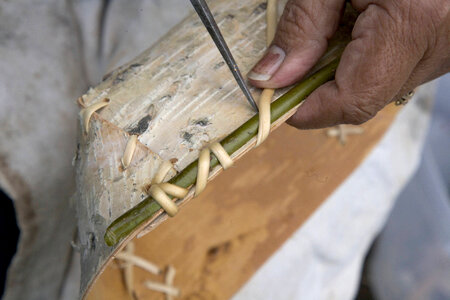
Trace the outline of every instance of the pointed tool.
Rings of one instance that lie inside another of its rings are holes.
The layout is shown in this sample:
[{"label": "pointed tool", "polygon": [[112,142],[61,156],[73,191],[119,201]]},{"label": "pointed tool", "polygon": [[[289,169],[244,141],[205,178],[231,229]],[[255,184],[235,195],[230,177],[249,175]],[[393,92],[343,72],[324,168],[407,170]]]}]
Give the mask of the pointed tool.
[{"label": "pointed tool", "polygon": [[246,97],[248,101],[255,110],[258,111],[258,108],[249,90],[229,49],[215,21],[213,16],[206,3],[205,0],[190,0],[193,6],[213,40],[237,82]]}]

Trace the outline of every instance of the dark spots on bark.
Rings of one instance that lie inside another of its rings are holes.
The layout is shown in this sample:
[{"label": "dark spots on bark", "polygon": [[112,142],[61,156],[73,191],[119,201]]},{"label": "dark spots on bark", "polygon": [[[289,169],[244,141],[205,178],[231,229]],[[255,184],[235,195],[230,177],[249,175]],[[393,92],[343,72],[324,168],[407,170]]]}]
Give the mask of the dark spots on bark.
[{"label": "dark spots on bark", "polygon": [[138,63],[134,63],[130,65],[129,68],[131,69],[136,68],[142,66],[142,64]]},{"label": "dark spots on bark", "polygon": [[220,62],[215,65],[214,65],[213,69],[216,70],[217,70],[225,64],[225,63],[226,62],[222,61]]},{"label": "dark spots on bark", "polygon": [[112,76],[113,72],[110,72],[106,74],[102,77],[102,81],[104,81],[108,79]]},{"label": "dark spots on bark", "polygon": [[[113,183],[116,183],[123,179],[123,175],[121,173],[120,175],[114,178],[113,179]],[[119,169],[120,171],[120,168]]]},{"label": "dark spots on bark", "polygon": [[[129,75],[134,73],[136,70],[142,66],[142,64],[138,63],[133,63],[125,69],[119,72],[114,79],[112,83],[114,85],[115,85],[125,80],[129,77]],[[109,76],[107,75],[109,78],[110,76],[109,74]]]},{"label": "dark spots on bark", "polygon": [[172,158],[169,160],[172,164],[176,164],[178,161],[178,159],[176,158]]},{"label": "dark spots on bark", "polygon": [[75,154],[73,161],[72,165],[73,163],[73,166],[75,162],[79,160],[81,148],[80,143],[77,143]]},{"label": "dark spots on bark", "polygon": [[253,11],[253,15],[254,14],[258,15],[265,12],[267,8],[267,3],[265,2],[260,3]]},{"label": "dark spots on bark", "polygon": [[189,55],[187,55],[183,57],[178,60],[178,62],[184,63],[185,61],[189,59]]},{"label": "dark spots on bark", "polygon": [[210,123],[209,119],[205,117],[206,118],[203,118],[196,120],[193,121],[193,124],[199,126],[204,127],[210,124]]},{"label": "dark spots on bark", "polygon": [[191,139],[193,136],[194,135],[186,131],[184,132],[182,132],[181,137],[182,135],[182,139],[188,143],[191,143]]},{"label": "dark spots on bark", "polygon": [[97,225],[102,225],[106,223],[105,219],[99,214],[96,214],[92,217],[91,222]]},{"label": "dark spots on bark", "polygon": [[121,73],[117,74],[117,75],[113,81],[112,84],[115,85],[119,83],[124,81],[126,77],[125,74],[126,73]]},{"label": "dark spots on bark", "polygon": [[230,20],[235,18],[235,15],[231,14],[229,14],[226,16],[227,17],[225,18]]},{"label": "dark spots on bark", "polygon": [[139,121],[135,127],[132,128],[127,132],[131,135],[139,135],[145,132],[148,128],[149,124],[152,119],[152,117],[151,115],[147,115],[140,120]]},{"label": "dark spots on bark", "polygon": [[89,232],[88,235],[88,242],[87,240],[88,246],[87,244],[88,249],[92,250],[90,251],[95,251],[96,245],[96,238],[94,233],[93,232]]},{"label": "dark spots on bark", "polygon": [[166,95],[162,97],[161,97],[159,101],[159,102],[168,101],[166,100],[171,100],[172,98],[172,96],[170,95]]}]

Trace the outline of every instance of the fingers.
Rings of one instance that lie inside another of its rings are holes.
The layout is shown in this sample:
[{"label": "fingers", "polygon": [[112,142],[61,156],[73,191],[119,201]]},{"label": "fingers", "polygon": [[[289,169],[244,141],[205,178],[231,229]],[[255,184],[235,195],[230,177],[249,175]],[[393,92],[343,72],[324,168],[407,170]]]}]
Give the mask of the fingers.
[{"label": "fingers", "polygon": [[317,61],[322,55],[326,49],[327,45],[327,41],[337,29],[342,10],[345,4],[345,0],[290,0],[287,4],[277,28],[275,37],[265,56],[259,61],[248,75],[248,77],[252,84],[259,87],[272,88],[284,87],[298,81]]},{"label": "fingers", "polygon": [[320,128],[343,123],[358,124],[365,122],[371,118],[397,95],[405,84],[423,55],[421,51],[414,51],[414,47],[404,44],[408,42],[396,38],[404,31],[403,24],[399,23],[381,8],[376,6],[370,6],[360,15],[355,25],[353,33],[353,40],[344,51],[340,64],[336,72],[335,80],[324,85],[311,94],[288,123],[299,128]]}]

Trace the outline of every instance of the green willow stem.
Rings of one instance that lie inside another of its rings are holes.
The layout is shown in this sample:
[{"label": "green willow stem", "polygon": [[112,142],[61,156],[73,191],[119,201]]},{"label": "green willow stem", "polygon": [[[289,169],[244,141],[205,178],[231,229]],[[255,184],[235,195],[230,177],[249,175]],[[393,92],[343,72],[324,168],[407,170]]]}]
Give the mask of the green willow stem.
[{"label": "green willow stem", "polygon": [[[333,78],[339,61],[337,58],[317,72],[295,86],[285,94],[271,104],[271,124],[278,119],[301,102],[318,87]],[[127,236],[134,230],[144,222],[152,217],[162,207],[150,196],[112,222],[106,231],[104,238],[107,245],[111,247]],[[259,114],[257,114],[250,119],[221,141],[221,144],[227,152],[230,155],[242,147],[253,137],[257,135],[259,120]],[[171,183],[182,187],[187,188],[195,183],[197,175],[198,161],[194,161],[169,181]],[[219,163],[215,156],[211,155],[210,169],[216,167]]]}]

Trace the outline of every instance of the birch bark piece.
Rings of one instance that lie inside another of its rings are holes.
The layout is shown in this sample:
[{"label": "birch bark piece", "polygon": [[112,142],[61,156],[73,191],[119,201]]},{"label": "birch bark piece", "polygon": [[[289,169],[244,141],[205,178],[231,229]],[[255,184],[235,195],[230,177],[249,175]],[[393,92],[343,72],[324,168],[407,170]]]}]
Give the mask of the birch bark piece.
[{"label": "birch bark piece", "polygon": [[[146,188],[164,161],[172,161],[176,171],[180,171],[199,156],[200,150],[211,142],[222,139],[255,114],[248,104],[198,17],[193,14],[176,27],[157,44],[126,65],[113,72],[101,83],[87,92],[83,97],[86,107],[104,98],[110,99],[109,105],[91,117],[89,134],[83,136],[80,131],[78,139],[80,146],[76,156],[77,179],[77,203],[79,236],[81,245],[81,294],[83,298],[95,279],[116,252],[123,248],[128,241],[139,232],[134,233],[115,247],[107,247],[103,240],[104,231],[112,221],[147,197]],[[226,40],[242,72],[246,74],[265,51],[265,2],[255,0],[243,1],[213,1],[211,8]],[[136,135],[138,140],[132,161],[125,170],[121,164],[121,159],[128,140],[132,135]],[[167,215],[161,211],[139,229],[149,231],[167,219]],[[242,156],[255,144],[254,138],[237,152],[232,158]],[[210,172],[209,179],[213,178],[221,168],[219,167]],[[192,190],[180,204],[181,206],[193,196]],[[275,93],[276,98],[288,89],[280,89]],[[281,118],[276,126],[280,125],[285,119]],[[251,89],[255,95],[260,92],[255,89]],[[169,178],[176,173],[172,169]]]}]

